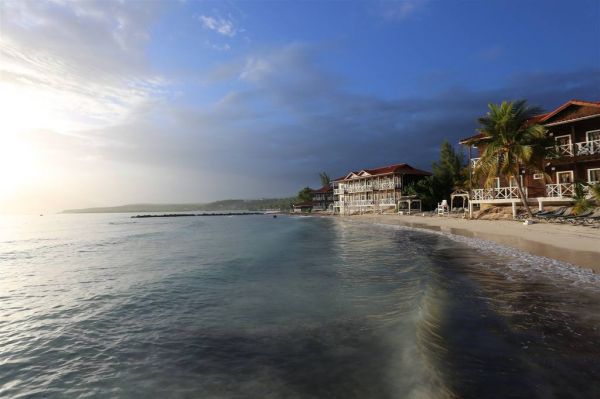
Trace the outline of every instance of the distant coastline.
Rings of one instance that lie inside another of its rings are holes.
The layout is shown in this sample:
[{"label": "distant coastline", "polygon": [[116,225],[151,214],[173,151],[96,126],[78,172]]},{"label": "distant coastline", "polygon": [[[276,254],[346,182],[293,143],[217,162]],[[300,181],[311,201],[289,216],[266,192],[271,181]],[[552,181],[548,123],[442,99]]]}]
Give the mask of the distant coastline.
[{"label": "distant coastline", "polygon": [[224,211],[252,211],[252,212],[276,209],[286,210],[290,208],[294,198],[288,198],[255,199],[251,200],[238,199],[224,200],[206,203],[191,203],[183,204],[179,203],[167,204],[154,204],[150,203],[128,204],[119,206],[97,207],[64,210],[60,213],[67,214],[92,213],[119,213],[162,212],[179,212]]}]

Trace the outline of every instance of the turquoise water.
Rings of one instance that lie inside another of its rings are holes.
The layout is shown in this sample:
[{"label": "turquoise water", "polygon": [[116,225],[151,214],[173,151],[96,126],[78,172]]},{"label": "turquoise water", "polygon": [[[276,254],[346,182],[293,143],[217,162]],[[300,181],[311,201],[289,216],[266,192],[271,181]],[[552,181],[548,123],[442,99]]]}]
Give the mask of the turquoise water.
[{"label": "turquoise water", "polygon": [[305,398],[600,398],[600,290],[597,277],[542,259],[489,249],[485,243],[461,242],[449,236],[409,229],[394,229],[336,219],[256,216],[133,220],[124,214],[105,215],[53,215],[41,217],[1,217],[0,223],[0,397]]}]

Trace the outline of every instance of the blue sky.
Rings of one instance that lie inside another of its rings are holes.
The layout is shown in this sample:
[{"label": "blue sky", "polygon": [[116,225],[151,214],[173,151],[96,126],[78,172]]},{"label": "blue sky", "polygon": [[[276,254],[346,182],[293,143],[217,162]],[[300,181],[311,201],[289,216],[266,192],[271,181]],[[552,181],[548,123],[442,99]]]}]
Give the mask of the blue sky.
[{"label": "blue sky", "polygon": [[[600,1],[442,1],[412,0],[395,2],[245,2],[223,1],[118,2],[104,1],[3,2],[0,8],[0,51],[7,104],[13,115],[41,115],[26,122],[16,118],[3,130],[15,144],[31,154],[25,182],[0,198],[8,208],[28,197],[42,198],[58,207],[103,205],[132,202],[188,202],[232,198],[253,198],[291,195],[304,185],[316,186],[320,170],[337,177],[349,170],[401,162],[428,169],[443,139],[453,142],[474,132],[476,118],[486,112],[486,103],[524,97],[548,110],[571,98],[600,101]],[[54,188],[60,179],[62,190]]]}]

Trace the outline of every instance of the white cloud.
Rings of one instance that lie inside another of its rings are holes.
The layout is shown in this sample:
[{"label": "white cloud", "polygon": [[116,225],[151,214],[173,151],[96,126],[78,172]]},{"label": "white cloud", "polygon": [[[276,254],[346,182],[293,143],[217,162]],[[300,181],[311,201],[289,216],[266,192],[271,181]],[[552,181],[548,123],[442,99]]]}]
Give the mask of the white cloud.
[{"label": "white cloud", "polygon": [[383,17],[387,19],[394,20],[403,20],[411,16],[421,8],[422,8],[428,0],[401,0],[397,1],[384,1],[380,3],[380,12]]},{"label": "white cloud", "polygon": [[[46,129],[68,134],[75,130],[113,124],[125,118],[132,109],[160,94],[166,80],[146,70],[144,48],[149,36],[148,31],[150,23],[154,20],[157,9],[152,7],[139,7],[119,2],[50,2],[8,1],[0,4],[0,11],[4,14],[2,32],[0,39],[0,86],[2,90],[0,97],[5,98],[10,93],[14,93],[7,103],[15,116],[12,121],[2,120],[0,124],[14,132],[35,129]],[[21,118],[27,114],[37,116],[34,118]],[[31,99],[19,102],[20,97]]]},{"label": "white cloud", "polygon": [[238,32],[232,20],[223,18],[200,15],[198,18],[204,28],[215,31],[222,35],[230,37],[234,37]]}]

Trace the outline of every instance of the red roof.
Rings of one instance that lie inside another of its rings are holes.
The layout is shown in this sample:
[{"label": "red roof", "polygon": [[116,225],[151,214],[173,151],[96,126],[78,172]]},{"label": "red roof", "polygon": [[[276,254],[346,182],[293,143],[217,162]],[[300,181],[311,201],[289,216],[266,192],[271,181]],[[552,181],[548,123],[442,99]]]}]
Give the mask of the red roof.
[{"label": "red roof", "polygon": [[362,169],[361,171],[357,172],[354,171],[350,173],[342,178],[336,179],[336,181],[349,179],[353,175],[357,175],[361,177],[361,173],[364,176],[372,176],[388,174],[394,173],[399,174],[417,175],[428,176],[432,174],[429,172],[414,168],[406,163],[399,163],[401,164],[396,164],[380,167],[368,169]]},{"label": "red roof", "polygon": [[314,194],[319,193],[327,193],[332,191],[333,190],[331,186],[327,185],[324,185],[324,186],[318,189],[312,190],[313,195]]},{"label": "red roof", "polygon": [[[589,107],[599,108],[598,114],[600,114],[600,102],[593,102],[578,100],[573,99],[563,104],[554,110],[553,111],[535,116],[529,119],[528,123],[541,123],[543,124],[548,121],[562,111],[568,108],[569,106],[574,105]],[[472,141],[476,141],[485,137],[484,133],[478,133],[478,134],[465,138],[459,140],[459,144],[467,144]],[[576,119],[580,116],[576,114],[571,118],[568,117],[561,120],[563,122],[573,119]]]}]

